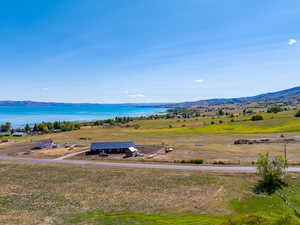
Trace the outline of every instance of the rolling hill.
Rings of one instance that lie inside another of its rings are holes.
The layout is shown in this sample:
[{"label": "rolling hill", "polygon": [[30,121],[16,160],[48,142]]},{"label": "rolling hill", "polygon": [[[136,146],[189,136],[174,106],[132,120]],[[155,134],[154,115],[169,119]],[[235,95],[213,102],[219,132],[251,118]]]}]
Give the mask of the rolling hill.
[{"label": "rolling hill", "polygon": [[249,97],[231,98],[218,98],[205,100],[201,100],[192,102],[186,102],[171,104],[165,105],[168,107],[202,107],[218,105],[225,104],[246,103],[291,103],[296,101],[300,101],[300,86],[280,91],[267,93]]}]

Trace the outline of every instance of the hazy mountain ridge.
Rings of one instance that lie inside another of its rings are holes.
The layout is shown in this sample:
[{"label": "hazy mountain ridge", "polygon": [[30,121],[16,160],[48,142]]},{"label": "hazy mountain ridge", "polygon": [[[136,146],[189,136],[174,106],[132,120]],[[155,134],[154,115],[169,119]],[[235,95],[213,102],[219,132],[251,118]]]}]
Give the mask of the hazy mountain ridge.
[{"label": "hazy mountain ridge", "polygon": [[255,102],[259,103],[264,102],[264,103],[289,102],[294,101],[300,99],[300,86],[280,91],[267,93],[249,97],[233,98],[219,98],[203,100],[173,104],[165,105],[168,107],[201,107],[219,105],[224,104],[245,103],[255,103]]},{"label": "hazy mountain ridge", "polygon": [[93,105],[111,105],[134,106],[141,106],[145,107],[150,106],[156,106],[169,108],[180,107],[202,107],[218,105],[224,104],[245,103],[263,103],[290,102],[300,100],[300,86],[292,88],[275,92],[266,93],[254,96],[249,97],[231,98],[218,98],[188,102],[164,104],[162,103],[123,103],[117,104],[83,103],[71,103],[49,102],[22,101],[0,101],[0,106],[26,106],[30,107],[41,106],[53,106],[68,105],[72,106]]}]

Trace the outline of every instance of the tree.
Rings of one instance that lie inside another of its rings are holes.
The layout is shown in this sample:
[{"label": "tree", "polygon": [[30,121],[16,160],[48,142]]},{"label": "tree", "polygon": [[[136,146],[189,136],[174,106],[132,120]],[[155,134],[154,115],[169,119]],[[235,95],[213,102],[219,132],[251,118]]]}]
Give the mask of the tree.
[{"label": "tree", "polygon": [[264,192],[270,194],[274,193],[276,190],[280,189],[284,186],[286,186],[286,184],[283,180],[283,178],[285,174],[285,170],[288,166],[287,160],[285,159],[281,156],[277,156],[273,158],[270,158],[268,153],[264,154],[260,154],[259,158],[257,162],[257,172],[261,177],[262,178],[255,187],[254,190],[256,193],[260,193]]},{"label": "tree", "polygon": [[267,113],[276,113],[281,112],[284,110],[278,105],[275,105],[271,106],[271,107],[267,109]]},{"label": "tree", "polygon": [[295,117],[300,117],[300,110],[298,110],[295,115]]},{"label": "tree", "polygon": [[0,126],[1,133],[2,132],[9,132],[10,131],[12,127],[11,128],[11,123],[7,122],[6,123]]},{"label": "tree", "polygon": [[225,114],[223,110],[221,108],[219,111],[218,109],[217,115],[222,116]]},{"label": "tree", "polygon": [[27,123],[24,128],[25,132],[28,132],[26,133],[30,132],[31,129],[29,125]]},{"label": "tree", "polygon": [[48,133],[49,131],[49,130],[46,124],[44,123],[39,123],[37,126],[38,131],[44,133]]},{"label": "tree", "polygon": [[261,115],[253,115],[251,118],[252,121],[255,121],[264,120],[263,116]]},{"label": "tree", "polygon": [[243,112],[243,114],[252,114],[253,112],[253,110],[249,109],[244,109]]}]

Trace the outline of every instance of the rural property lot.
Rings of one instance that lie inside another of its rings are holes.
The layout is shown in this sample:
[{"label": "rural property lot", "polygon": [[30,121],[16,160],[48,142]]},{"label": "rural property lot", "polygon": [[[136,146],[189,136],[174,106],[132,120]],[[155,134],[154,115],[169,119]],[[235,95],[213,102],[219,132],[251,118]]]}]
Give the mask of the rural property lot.
[{"label": "rural property lot", "polygon": [[[265,134],[243,134],[197,133],[180,133],[171,131],[167,133],[159,133],[137,132],[133,129],[114,127],[116,128],[102,128],[97,127],[93,128],[82,128],[81,130],[54,134],[50,134],[36,137],[29,137],[22,139],[10,144],[0,145],[0,154],[18,155],[18,157],[56,158],[70,153],[83,150],[80,147],[73,150],[62,149],[54,150],[38,150],[34,151],[29,155],[22,154],[30,149],[35,140],[50,138],[61,144],[68,142],[79,144],[87,148],[90,142],[97,141],[133,141],[138,144],[149,145],[154,145],[158,146],[163,144],[174,147],[175,150],[171,153],[159,155],[151,159],[131,158],[125,160],[136,160],[166,162],[177,162],[200,159],[206,164],[211,164],[222,161],[226,164],[237,165],[252,165],[256,160],[259,153],[270,152],[271,155],[283,155],[284,148],[284,144],[264,144],[242,145],[234,145],[234,141],[238,139],[279,138],[280,134],[276,133]],[[288,159],[291,165],[296,165],[300,164],[300,143],[292,143],[287,145]],[[300,137],[300,133],[285,133],[286,138]],[[75,159],[85,159],[84,155],[78,155]],[[81,140],[80,137],[89,137],[91,140]],[[102,160],[97,156],[92,159]]]}]

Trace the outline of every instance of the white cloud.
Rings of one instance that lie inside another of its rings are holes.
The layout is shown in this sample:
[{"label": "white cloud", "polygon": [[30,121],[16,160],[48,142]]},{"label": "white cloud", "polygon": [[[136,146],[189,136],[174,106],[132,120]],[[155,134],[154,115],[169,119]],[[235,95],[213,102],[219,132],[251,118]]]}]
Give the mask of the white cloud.
[{"label": "white cloud", "polygon": [[128,97],[133,98],[142,98],[146,96],[142,94],[131,94],[129,95],[128,96]]},{"label": "white cloud", "polygon": [[297,40],[293,39],[289,39],[288,44],[291,46],[297,43]]},{"label": "white cloud", "polygon": [[201,83],[205,80],[199,79],[194,81],[197,83]]}]

